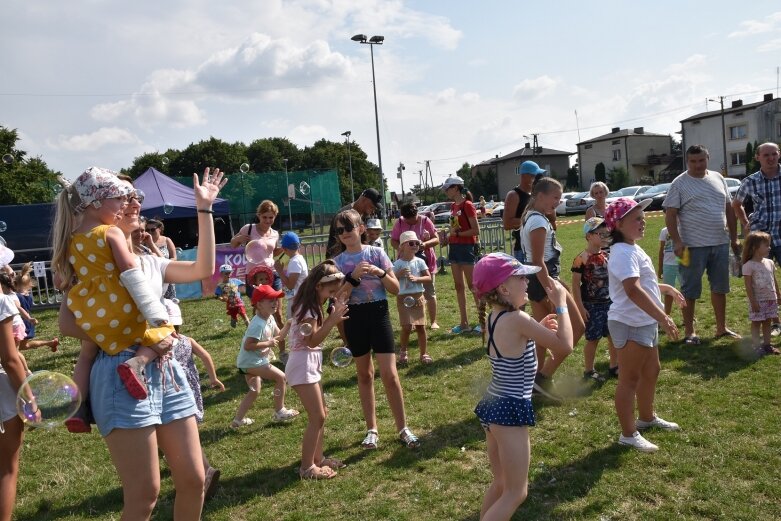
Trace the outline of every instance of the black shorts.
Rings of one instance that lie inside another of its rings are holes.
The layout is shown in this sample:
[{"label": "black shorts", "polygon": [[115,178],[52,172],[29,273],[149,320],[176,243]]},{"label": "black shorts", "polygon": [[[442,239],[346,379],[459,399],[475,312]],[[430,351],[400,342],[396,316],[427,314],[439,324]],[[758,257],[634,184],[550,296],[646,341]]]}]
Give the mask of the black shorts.
[{"label": "black shorts", "polygon": [[[532,274],[528,276],[527,296],[533,302],[540,302],[547,298],[547,293],[540,283],[536,275],[537,274]],[[545,262],[546,267],[550,278],[558,280],[560,270],[559,257],[557,256]]]},{"label": "black shorts", "polygon": [[368,354],[372,351],[376,354],[390,354],[395,352],[394,336],[390,319],[388,301],[385,299],[363,304],[353,304],[349,305],[348,319],[344,323],[345,334],[351,351],[354,357],[358,357]]}]

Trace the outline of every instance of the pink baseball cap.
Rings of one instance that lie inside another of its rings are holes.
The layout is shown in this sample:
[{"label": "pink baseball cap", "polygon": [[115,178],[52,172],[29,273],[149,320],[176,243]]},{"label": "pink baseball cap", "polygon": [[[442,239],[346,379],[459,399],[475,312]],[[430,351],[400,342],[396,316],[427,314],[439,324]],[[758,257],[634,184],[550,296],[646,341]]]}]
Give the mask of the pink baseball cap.
[{"label": "pink baseball cap", "polygon": [[479,298],[495,289],[511,276],[521,275],[525,276],[537,273],[541,268],[537,266],[527,265],[523,264],[513,257],[503,252],[494,252],[485,256],[476,263],[473,272],[473,285]]},{"label": "pink baseball cap", "polygon": [[653,201],[649,198],[638,203],[634,199],[623,197],[616,200],[607,206],[604,216],[605,223],[609,231],[615,230],[618,222],[633,209],[638,206],[643,210]]}]

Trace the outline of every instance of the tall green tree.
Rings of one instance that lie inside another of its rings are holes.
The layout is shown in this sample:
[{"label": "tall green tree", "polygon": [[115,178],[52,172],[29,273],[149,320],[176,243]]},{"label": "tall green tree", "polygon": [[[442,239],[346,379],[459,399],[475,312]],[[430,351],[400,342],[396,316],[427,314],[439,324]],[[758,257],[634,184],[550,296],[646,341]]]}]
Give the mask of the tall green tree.
[{"label": "tall green tree", "polygon": [[618,190],[629,185],[629,176],[627,171],[623,164],[610,169],[607,173],[608,184],[611,190]]},{"label": "tall green tree", "polygon": [[7,163],[5,159],[0,164],[0,205],[9,205],[53,202],[59,186],[56,178],[61,173],[51,170],[45,162],[39,157],[28,158],[27,152],[16,147],[19,139],[17,130],[0,126],[0,156],[11,155]]},{"label": "tall green tree", "polygon": [[567,188],[580,190],[579,166],[577,163],[570,167],[567,171],[567,175],[566,186]]},{"label": "tall green tree", "polygon": [[247,153],[247,146],[241,142],[229,143],[214,137],[191,144],[187,147],[176,157],[171,159],[169,166],[169,176],[191,176],[194,172],[199,174],[207,167],[217,167],[230,174],[240,172],[241,164],[248,162]]}]

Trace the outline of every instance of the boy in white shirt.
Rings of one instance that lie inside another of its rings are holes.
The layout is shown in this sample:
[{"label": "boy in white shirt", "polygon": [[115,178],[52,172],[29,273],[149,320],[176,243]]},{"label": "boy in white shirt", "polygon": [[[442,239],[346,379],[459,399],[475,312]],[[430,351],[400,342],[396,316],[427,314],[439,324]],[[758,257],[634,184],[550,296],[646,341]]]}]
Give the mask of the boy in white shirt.
[{"label": "boy in white shirt", "polygon": [[[286,268],[281,260],[282,256],[275,261],[275,271],[278,273],[282,283],[286,299],[286,315],[288,321],[292,316],[292,306],[293,300],[298,290],[303,283],[308,274],[308,267],[305,257],[299,253],[300,244],[300,239],[295,232],[289,231],[280,238],[280,245],[284,252],[289,258]],[[287,362],[288,354],[282,343],[280,351],[280,358],[284,365]]]}]

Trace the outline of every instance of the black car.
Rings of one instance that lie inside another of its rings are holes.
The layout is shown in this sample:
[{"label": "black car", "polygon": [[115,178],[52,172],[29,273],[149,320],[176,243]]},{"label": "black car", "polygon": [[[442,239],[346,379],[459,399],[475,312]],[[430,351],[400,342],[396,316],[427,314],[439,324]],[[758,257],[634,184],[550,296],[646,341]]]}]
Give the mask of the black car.
[{"label": "black car", "polygon": [[671,183],[662,183],[654,186],[648,189],[640,195],[636,196],[635,199],[638,202],[648,199],[652,201],[647,208],[650,210],[661,210]]}]

